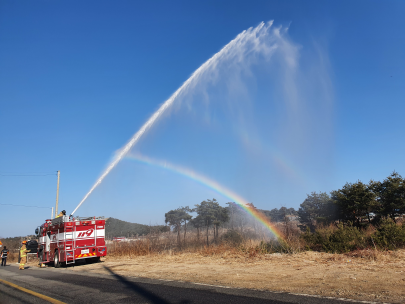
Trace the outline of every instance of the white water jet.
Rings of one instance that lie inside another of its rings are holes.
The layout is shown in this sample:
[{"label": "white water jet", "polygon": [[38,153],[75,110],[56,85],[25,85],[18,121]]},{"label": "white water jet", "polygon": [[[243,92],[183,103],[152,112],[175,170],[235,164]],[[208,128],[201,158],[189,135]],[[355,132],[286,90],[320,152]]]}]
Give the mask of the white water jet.
[{"label": "white water jet", "polygon": [[[128,142],[116,155],[112,161],[98,179],[71,214],[73,215],[89,196],[120,161],[140,139],[149,128],[153,125],[181,94],[195,87],[199,81],[203,79],[204,74],[211,78],[213,74],[205,73],[209,71],[215,73],[219,63],[223,60],[232,60],[240,63],[244,58],[253,53],[259,53],[268,58],[278,47],[284,48],[286,43],[283,39],[279,28],[273,28],[272,33],[274,35],[269,36],[269,31],[272,27],[273,21],[267,23],[261,22],[257,27],[246,30],[241,33],[218,52],[198,68],[169,99],[164,102],[160,107]],[[286,60],[289,65],[295,65],[295,56],[289,57],[288,51]]]}]

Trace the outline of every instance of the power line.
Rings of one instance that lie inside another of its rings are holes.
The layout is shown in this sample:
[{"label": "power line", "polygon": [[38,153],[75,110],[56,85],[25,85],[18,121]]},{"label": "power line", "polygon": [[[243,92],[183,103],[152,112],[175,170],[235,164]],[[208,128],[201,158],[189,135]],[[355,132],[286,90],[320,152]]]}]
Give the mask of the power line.
[{"label": "power line", "polygon": [[48,174],[1,174],[0,172],[0,176],[44,176],[57,175],[56,173]]},{"label": "power line", "polygon": [[39,208],[53,209],[51,208],[53,207],[49,207],[33,206],[20,205],[8,204],[0,204],[1,205],[15,206],[24,207]]}]

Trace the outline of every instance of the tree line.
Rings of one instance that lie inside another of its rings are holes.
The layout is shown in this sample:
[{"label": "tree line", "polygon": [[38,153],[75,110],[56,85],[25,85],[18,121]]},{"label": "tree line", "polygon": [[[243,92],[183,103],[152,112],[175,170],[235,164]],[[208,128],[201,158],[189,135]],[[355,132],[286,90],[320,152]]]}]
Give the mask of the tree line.
[{"label": "tree line", "polygon": [[[405,179],[395,171],[382,181],[371,181],[367,184],[360,181],[353,183],[347,183],[340,189],[332,191],[329,194],[325,192],[312,192],[300,205],[298,211],[293,208],[282,207],[278,209],[266,210],[257,209],[253,203],[249,203],[249,208],[255,209],[268,217],[271,222],[289,222],[291,218],[300,222],[302,228],[309,227],[312,231],[319,224],[341,223],[345,224],[349,223],[359,228],[368,224],[379,224],[381,220],[389,218],[396,222],[399,217],[405,215]],[[215,199],[206,200],[194,206],[196,208],[182,207],[165,213],[165,223],[177,232],[177,242],[181,245],[181,230],[183,230],[183,242],[185,242],[188,225],[197,230],[197,237],[200,238],[203,228],[208,242],[209,229],[213,229],[214,240],[218,240],[218,230],[220,226],[234,230],[238,229],[242,232],[247,227],[251,227],[257,233],[258,223],[253,217],[246,216],[246,212],[236,202],[228,202],[226,207],[221,207]],[[198,214],[193,219],[192,213]]]},{"label": "tree line", "polygon": [[390,219],[395,222],[405,214],[405,179],[395,171],[381,182],[371,180],[368,184],[358,181],[355,183],[347,183],[340,189],[333,191],[328,194],[324,192],[317,193],[312,191],[300,206],[298,211],[299,221],[306,226],[312,228],[317,224],[323,223],[326,224],[334,222],[349,223],[357,227],[365,226],[368,224],[377,224],[386,219]]},{"label": "tree line", "polygon": [[[224,227],[233,230],[239,230],[242,234],[249,227],[253,228],[255,233],[262,229],[255,218],[246,215],[246,211],[234,202],[228,202],[226,207],[221,207],[215,198],[209,199],[195,205],[195,209],[188,206],[175,209],[165,213],[165,223],[172,228],[177,234],[177,241],[178,245],[185,244],[187,231],[190,226],[197,231],[197,238],[199,241],[205,231],[206,244],[209,245],[209,232],[212,228],[214,238],[214,242],[217,242],[219,237],[219,227]],[[253,203],[248,203],[248,207],[263,213],[268,217],[270,221],[277,222],[285,221],[286,216],[298,215],[297,211],[292,208],[281,207],[280,209],[264,210],[257,209]],[[190,213],[195,213],[198,215],[194,217]],[[183,231],[183,237],[181,234]]]},{"label": "tree line", "polygon": [[[219,236],[218,230],[219,226],[229,221],[229,213],[227,209],[219,205],[215,198],[211,200],[209,199],[195,205],[195,208],[191,209],[188,206],[169,211],[165,215],[165,223],[173,228],[177,233],[177,241],[180,246],[181,244],[181,238],[180,233],[182,225],[184,229],[184,243],[186,242],[187,224],[191,224],[197,231],[197,238],[200,239],[201,231],[202,227],[206,229],[206,241],[208,246],[208,241],[209,229],[213,228],[215,242]],[[193,218],[190,213],[197,212],[197,216]]]}]

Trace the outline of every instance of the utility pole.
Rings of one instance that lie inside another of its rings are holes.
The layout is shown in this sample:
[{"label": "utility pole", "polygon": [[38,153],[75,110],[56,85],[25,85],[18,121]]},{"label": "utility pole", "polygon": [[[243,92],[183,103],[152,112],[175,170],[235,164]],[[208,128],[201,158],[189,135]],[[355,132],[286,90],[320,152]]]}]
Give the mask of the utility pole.
[{"label": "utility pole", "polygon": [[60,173],[60,171],[57,171],[57,177],[58,175],[57,182],[57,188],[56,199],[55,214],[55,218],[57,217],[58,213],[58,205],[59,189]]}]

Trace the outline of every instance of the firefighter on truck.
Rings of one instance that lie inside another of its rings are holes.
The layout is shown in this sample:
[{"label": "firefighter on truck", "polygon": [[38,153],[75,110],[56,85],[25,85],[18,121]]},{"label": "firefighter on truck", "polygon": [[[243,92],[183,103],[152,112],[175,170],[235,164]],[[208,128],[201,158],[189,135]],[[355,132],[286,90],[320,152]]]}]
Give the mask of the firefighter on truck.
[{"label": "firefighter on truck", "polygon": [[66,211],[64,210],[62,210],[56,218],[58,218],[66,215]]}]

